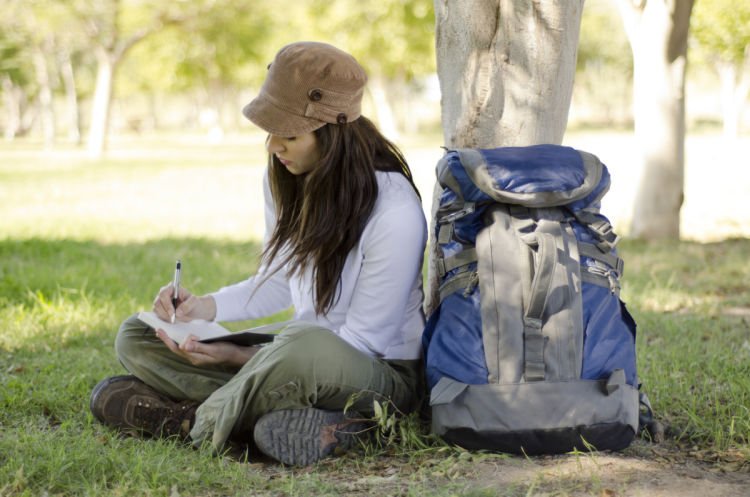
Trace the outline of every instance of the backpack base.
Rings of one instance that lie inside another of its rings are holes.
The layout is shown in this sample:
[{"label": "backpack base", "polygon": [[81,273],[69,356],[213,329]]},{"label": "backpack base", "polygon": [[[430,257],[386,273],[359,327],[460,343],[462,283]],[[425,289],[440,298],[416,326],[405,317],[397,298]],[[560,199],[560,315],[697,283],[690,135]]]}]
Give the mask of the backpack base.
[{"label": "backpack base", "polygon": [[496,452],[533,456],[534,455],[561,454],[577,450],[581,451],[608,450],[618,451],[627,448],[635,437],[635,433],[630,425],[619,423],[605,423],[600,425],[544,430],[530,430],[519,432],[479,432],[466,428],[450,429],[441,436],[446,442],[462,447],[468,450],[489,450]]},{"label": "backpack base", "polygon": [[533,454],[565,453],[574,450],[622,450],[633,441],[638,425],[639,405],[637,389],[625,383],[622,371],[617,369],[608,380],[576,380],[556,382],[468,385],[443,377],[433,389],[430,401],[432,409],[432,431],[447,441],[468,449],[483,449],[503,452]]}]

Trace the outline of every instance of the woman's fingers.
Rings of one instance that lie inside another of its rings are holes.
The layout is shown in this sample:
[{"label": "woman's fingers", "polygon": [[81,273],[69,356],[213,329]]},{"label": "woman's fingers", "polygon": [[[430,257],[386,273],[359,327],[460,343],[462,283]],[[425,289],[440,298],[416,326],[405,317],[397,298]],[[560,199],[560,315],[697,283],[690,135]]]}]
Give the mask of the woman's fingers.
[{"label": "woman's fingers", "polygon": [[187,352],[199,352],[198,347],[199,349],[200,342],[198,342],[198,338],[194,335],[191,334],[186,338],[180,346],[180,350]]},{"label": "woman's fingers", "polygon": [[155,332],[158,338],[173,352],[179,355],[182,355],[177,344],[168,336],[164,330],[160,329],[156,329]]},{"label": "woman's fingers", "polygon": [[179,290],[179,296],[178,300],[179,302],[183,302],[187,300],[192,297],[192,293],[184,287],[180,287]]},{"label": "woman's fingers", "polygon": [[189,295],[186,300],[179,305],[176,312],[176,319],[182,321],[188,321],[198,319],[210,321],[213,320],[216,314],[216,308],[214,299],[210,296],[199,296]]},{"label": "woman's fingers", "polygon": [[[170,283],[162,287],[161,287],[153,303],[153,310],[159,318],[165,321],[171,321],[175,310],[173,303],[174,289],[172,283]],[[187,289],[181,287],[179,290],[179,297],[177,301],[178,309],[182,304],[193,296]]]},{"label": "woman's fingers", "polygon": [[171,298],[172,294],[172,283],[161,287],[156,296],[153,303],[153,310],[160,319],[167,321],[171,320],[171,317],[174,311]]},{"label": "woman's fingers", "polygon": [[[210,358],[204,354],[192,350],[194,347],[193,343],[198,343],[196,337],[192,335],[185,340],[182,345],[179,345],[175,342],[161,329],[155,330],[158,337],[170,350],[177,355],[180,356],[192,364],[198,366],[211,363]],[[192,342],[191,345],[187,343]]]},{"label": "woman's fingers", "polygon": [[183,341],[182,345],[179,345],[168,336],[165,331],[161,329],[154,330],[158,338],[175,354],[182,357],[192,364],[198,366],[210,364],[215,364],[219,361],[209,354],[204,353],[202,349],[205,345],[199,342],[196,336],[191,335]]},{"label": "woman's fingers", "polygon": [[248,361],[260,349],[257,347],[243,347],[227,342],[204,343],[199,341],[197,337],[193,335],[189,335],[179,346],[172,340],[168,336],[162,329],[156,329],[156,334],[172,352],[194,365],[198,366],[217,365],[227,365],[240,367]]},{"label": "woman's fingers", "polygon": [[195,312],[197,309],[199,302],[199,298],[191,295],[178,305],[176,312],[176,319],[182,321],[188,321],[200,318]]}]

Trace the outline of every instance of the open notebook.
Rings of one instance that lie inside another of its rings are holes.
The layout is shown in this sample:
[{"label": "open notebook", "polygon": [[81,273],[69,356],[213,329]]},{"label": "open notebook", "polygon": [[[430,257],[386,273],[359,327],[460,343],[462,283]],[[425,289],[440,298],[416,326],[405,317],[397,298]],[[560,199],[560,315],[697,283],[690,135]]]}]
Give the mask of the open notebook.
[{"label": "open notebook", "polygon": [[153,328],[163,329],[171,339],[180,344],[191,334],[197,336],[201,342],[209,343],[219,341],[225,341],[245,346],[261,344],[273,341],[275,335],[282,331],[290,322],[275,323],[235,332],[230,331],[218,323],[204,320],[195,320],[187,322],[178,322],[174,324],[162,320],[153,312],[142,311],[138,315],[139,319]]}]

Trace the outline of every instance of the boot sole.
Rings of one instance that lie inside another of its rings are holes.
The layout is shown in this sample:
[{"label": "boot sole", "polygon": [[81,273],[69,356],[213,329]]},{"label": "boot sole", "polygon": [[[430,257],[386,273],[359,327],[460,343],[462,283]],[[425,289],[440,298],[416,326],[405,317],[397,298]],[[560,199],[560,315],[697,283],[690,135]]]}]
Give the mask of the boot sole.
[{"label": "boot sole", "polygon": [[[369,425],[365,421],[351,421],[360,417],[357,413],[347,413],[310,408],[274,411],[261,417],[254,429],[254,439],[257,446],[263,453],[287,465],[294,466],[307,466],[332,455],[337,451],[350,449],[357,441],[357,435],[366,430]],[[321,448],[320,437],[322,427],[347,422],[351,422],[335,432],[337,442]]]}]

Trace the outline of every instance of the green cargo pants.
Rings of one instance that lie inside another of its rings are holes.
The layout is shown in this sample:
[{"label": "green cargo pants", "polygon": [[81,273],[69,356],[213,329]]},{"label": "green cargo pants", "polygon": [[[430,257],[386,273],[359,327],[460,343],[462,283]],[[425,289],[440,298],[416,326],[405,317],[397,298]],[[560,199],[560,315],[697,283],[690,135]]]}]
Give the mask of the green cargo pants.
[{"label": "green cargo pants", "polygon": [[296,322],[285,328],[272,343],[262,348],[241,368],[195,366],[170,351],[156,336],[150,327],[133,316],[122,323],[114,345],[119,359],[129,372],[160,392],[176,400],[190,399],[201,402],[190,435],[195,446],[209,440],[219,452],[228,440],[244,443],[251,442],[254,425],[261,416],[273,410],[314,407],[330,410],[341,410],[353,394],[359,394],[351,408],[365,415],[372,414],[373,400],[392,402],[394,407],[403,412],[409,412],[417,407],[420,388],[420,369],[418,360],[386,360],[373,358],[357,350],[329,330],[310,323]]}]

